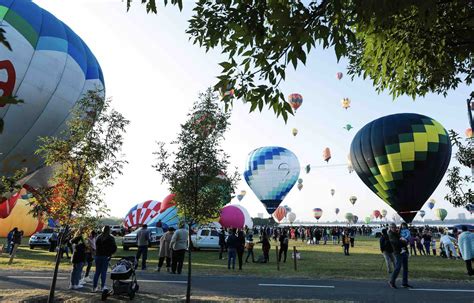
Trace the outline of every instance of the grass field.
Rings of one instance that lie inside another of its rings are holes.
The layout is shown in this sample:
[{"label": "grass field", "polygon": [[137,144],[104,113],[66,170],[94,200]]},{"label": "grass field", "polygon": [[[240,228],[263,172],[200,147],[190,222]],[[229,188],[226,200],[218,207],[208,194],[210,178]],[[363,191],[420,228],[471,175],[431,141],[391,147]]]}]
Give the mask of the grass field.
[{"label": "grass field", "polygon": [[[290,247],[296,246],[302,256],[302,260],[298,260],[298,270],[294,272],[293,263],[289,253],[287,263],[280,263],[280,270],[277,270],[275,250],[275,242],[272,242],[272,250],[270,256],[270,264],[244,263],[243,271],[228,271],[227,266],[227,260],[219,260],[217,251],[201,251],[193,252],[193,273],[207,275],[242,275],[284,277],[333,278],[358,279],[386,279],[387,275],[382,256],[379,251],[377,239],[361,237],[356,239],[354,248],[351,248],[350,256],[345,256],[340,245],[329,244],[325,245],[310,245],[300,242],[290,241]],[[460,260],[450,260],[439,257],[429,256],[411,256],[409,260],[410,279],[444,280],[457,281],[471,281],[474,285],[474,279],[467,277],[464,262]],[[42,249],[31,250],[25,245],[20,247],[17,257],[11,266],[7,266],[8,260],[7,255],[3,254],[0,258],[0,269],[8,268],[24,270],[41,270],[53,268],[54,254]],[[157,265],[157,248],[149,249],[148,271],[154,270]],[[120,256],[133,255],[136,251],[123,251],[120,246],[121,241],[117,239],[119,249],[116,255]],[[72,268],[67,259],[63,259],[60,269],[68,271]],[[255,246],[255,256],[262,255],[260,246]]]}]

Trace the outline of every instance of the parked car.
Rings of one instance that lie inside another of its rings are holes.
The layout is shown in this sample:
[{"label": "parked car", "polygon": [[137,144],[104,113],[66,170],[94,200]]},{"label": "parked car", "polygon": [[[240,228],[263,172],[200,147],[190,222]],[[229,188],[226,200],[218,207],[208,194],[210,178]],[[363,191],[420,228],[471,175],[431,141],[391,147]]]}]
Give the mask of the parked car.
[{"label": "parked car", "polygon": [[[137,232],[141,230],[143,228],[140,228],[135,231],[126,235],[123,237],[122,242],[123,250],[127,251],[131,247],[137,247]],[[149,247],[150,246],[159,246],[159,241],[161,237],[163,234],[163,228],[151,227],[146,228],[151,231],[151,239]]]},{"label": "parked car", "polygon": [[36,247],[50,248],[51,243],[50,242],[50,238],[54,235],[52,234],[56,232],[52,229],[48,228],[46,228],[32,235],[29,240],[29,245],[30,249],[34,249]]},{"label": "parked car", "polygon": [[221,231],[214,228],[200,228],[195,234],[191,235],[192,248],[197,249],[219,249],[219,232]]},{"label": "parked car", "polygon": [[124,230],[123,226],[119,225],[112,225],[111,227],[110,225],[111,234],[114,236],[123,236],[124,234]]},{"label": "parked car", "polygon": [[373,231],[372,232],[371,236],[378,238],[380,238],[382,235],[382,230],[385,228],[375,228],[371,230]]}]

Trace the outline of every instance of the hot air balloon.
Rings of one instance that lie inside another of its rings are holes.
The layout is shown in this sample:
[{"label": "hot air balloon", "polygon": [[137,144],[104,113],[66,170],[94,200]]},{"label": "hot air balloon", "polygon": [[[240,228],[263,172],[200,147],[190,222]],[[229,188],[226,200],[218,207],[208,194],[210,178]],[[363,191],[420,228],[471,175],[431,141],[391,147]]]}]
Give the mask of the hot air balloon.
[{"label": "hot air balloon", "polygon": [[424,210],[420,210],[418,213],[422,219],[425,215],[425,211]]},{"label": "hot air balloon", "polygon": [[352,222],[354,224],[356,224],[358,221],[358,216],[357,215],[353,215]]},{"label": "hot air balloon", "polygon": [[221,209],[220,214],[219,222],[223,228],[238,228],[242,229],[246,226],[249,228],[253,228],[253,222],[247,210],[243,206],[239,205],[226,205]]},{"label": "hot air balloon", "polygon": [[349,173],[352,173],[353,171],[352,161],[351,160],[350,155],[348,155],[348,156],[347,160],[348,158],[347,166]]},{"label": "hot air balloon", "polygon": [[345,218],[349,223],[352,222],[353,216],[353,214],[349,212],[350,213],[346,213],[345,215]]},{"label": "hot air balloon", "polygon": [[37,138],[41,136],[56,136],[65,129],[71,116],[71,109],[89,90],[105,89],[102,71],[96,59],[86,44],[65,24],[30,0],[0,0],[2,27],[13,51],[9,51],[6,47],[0,47],[0,70],[3,76],[0,85],[2,96],[15,96],[25,102],[23,104],[0,106],[0,115],[4,122],[4,129],[0,139],[0,175],[11,175],[17,170],[26,168],[28,173],[33,173],[44,165],[44,160],[35,153],[39,145]]},{"label": "hot air balloon", "polygon": [[303,188],[303,185],[304,184],[301,183],[297,184],[297,187],[300,192]]},{"label": "hot air balloon", "polygon": [[335,189],[332,189],[330,190],[331,196],[334,196],[335,193]]},{"label": "hot air balloon", "polygon": [[394,114],[377,119],[364,126],[355,136],[351,145],[351,157],[354,168],[358,175],[367,186],[384,201],[392,207],[407,223],[411,222],[419,209],[436,188],[444,175],[449,164],[451,156],[451,146],[448,134],[441,124],[431,118],[417,114]]},{"label": "hot air balloon", "polygon": [[474,204],[472,203],[469,204],[465,206],[465,207],[468,212],[470,212],[471,216],[474,212]]},{"label": "hot air balloon", "polygon": [[313,210],[313,214],[315,219],[318,220],[320,219],[323,213],[323,210],[320,208],[314,208]]},{"label": "hot air balloon", "polygon": [[148,223],[149,226],[155,226],[160,222],[164,230],[167,230],[167,228],[172,227],[176,229],[178,228],[179,223],[181,219],[178,214],[178,210],[176,206],[172,205],[161,212],[151,219]]},{"label": "hot air balloon", "polygon": [[430,199],[428,202],[428,207],[431,209],[433,209],[435,205],[436,201],[434,199]]},{"label": "hot air balloon", "polygon": [[257,197],[265,206],[269,214],[273,213],[294,185],[298,179],[300,170],[300,164],[295,154],[289,150],[282,147],[271,146],[269,147],[261,147],[252,151],[249,155],[245,172],[244,173],[244,178]]},{"label": "hot air balloon", "polygon": [[246,191],[245,190],[241,190],[240,195],[245,196],[246,195]]},{"label": "hot air balloon", "polygon": [[336,216],[340,211],[340,209],[339,208],[335,208],[335,210]]},{"label": "hot air balloon", "polygon": [[381,217],[386,217],[387,213],[387,210],[386,209],[382,209],[380,213],[381,213]]},{"label": "hot air balloon", "polygon": [[348,131],[349,131],[354,127],[350,124],[346,124],[343,128],[347,130]]},{"label": "hot air balloon", "polygon": [[237,198],[239,202],[242,201],[242,200],[244,196],[240,194],[236,196],[238,197]]},{"label": "hot air balloon", "polygon": [[307,166],[306,164],[305,170],[307,174],[311,171],[311,167],[309,163]]},{"label": "hot air balloon", "polygon": [[303,98],[301,94],[295,93],[291,94],[290,94],[288,98],[288,102],[295,111],[301,106],[303,102]]},{"label": "hot air balloon", "polygon": [[272,215],[276,222],[277,221],[279,223],[284,219],[287,213],[287,211],[285,207],[281,206],[279,206]]},{"label": "hot air balloon", "polygon": [[293,127],[292,132],[293,136],[296,136],[298,133],[298,129],[294,128]]},{"label": "hot air balloon", "polygon": [[372,217],[368,216],[364,218],[366,219],[363,221],[367,224],[370,224],[371,222],[371,218]]},{"label": "hot air balloon", "polygon": [[472,138],[473,136],[473,132],[472,128],[467,128],[465,132],[466,137],[468,138]]},{"label": "hot air balloon", "polygon": [[327,146],[323,151],[323,157],[324,161],[328,162],[331,158],[331,153],[329,148]]},{"label": "hot air balloon", "polygon": [[337,72],[336,74],[336,78],[339,80],[341,80],[343,76],[343,73],[341,72]]},{"label": "hot air balloon", "polygon": [[444,219],[445,219],[447,215],[447,211],[445,209],[439,208],[434,210],[436,217],[442,221],[444,221]]},{"label": "hot air balloon", "polygon": [[4,200],[0,202],[0,219],[2,219],[8,217],[15,206],[18,200],[21,196],[21,192],[17,192],[19,193],[14,194],[7,199],[4,199]]},{"label": "hot air balloon", "polygon": [[167,209],[175,205],[174,198],[175,198],[175,194],[170,194],[164,198],[161,204],[160,208],[160,212],[164,212]]},{"label": "hot air balloon", "polygon": [[374,217],[377,219],[381,218],[381,214],[379,210],[374,210],[373,213]]},{"label": "hot air balloon", "polygon": [[9,232],[15,227],[24,232],[24,236],[28,237],[37,232],[41,230],[45,225],[44,219],[41,215],[35,218],[31,212],[33,208],[30,204],[30,201],[25,199],[19,198],[16,203],[14,207],[11,211],[8,217],[0,219],[0,237],[6,237]]},{"label": "hot air balloon", "polygon": [[350,196],[349,200],[352,205],[354,205],[356,202],[357,201],[357,197],[355,196]]},{"label": "hot air balloon", "polygon": [[302,184],[303,183],[303,179],[301,178],[298,179],[298,184]]},{"label": "hot air balloon", "polygon": [[287,215],[288,219],[288,222],[289,220],[290,224],[293,224],[295,222],[296,218],[296,214],[292,212],[291,212]]},{"label": "hot air balloon", "polygon": [[144,224],[148,224],[148,222],[160,212],[161,202],[153,200],[149,200],[142,203],[138,204],[131,208],[125,217],[123,221],[123,226],[128,229],[128,228],[132,228],[140,226]]},{"label": "hot air balloon", "polygon": [[347,110],[350,106],[351,102],[349,98],[343,98],[341,101],[342,107]]},{"label": "hot air balloon", "polygon": [[293,210],[287,205],[282,206],[286,209],[287,214]]},{"label": "hot air balloon", "polygon": [[228,96],[233,97],[235,94],[234,88],[233,88],[231,83],[230,83],[224,88],[225,87],[221,87],[219,90],[220,96],[221,94],[221,99],[222,99]]}]

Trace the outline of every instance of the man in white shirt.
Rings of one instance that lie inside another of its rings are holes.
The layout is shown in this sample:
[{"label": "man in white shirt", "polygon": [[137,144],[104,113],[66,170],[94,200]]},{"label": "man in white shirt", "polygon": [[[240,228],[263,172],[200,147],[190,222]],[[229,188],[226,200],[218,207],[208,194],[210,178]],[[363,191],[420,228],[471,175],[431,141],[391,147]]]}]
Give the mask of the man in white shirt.
[{"label": "man in white shirt", "polygon": [[452,253],[453,257],[458,258],[458,255],[453,243],[455,243],[457,240],[454,238],[448,235],[448,232],[444,232],[446,233],[440,238],[440,242],[443,244],[444,248],[447,258],[451,257],[450,256],[450,250]]}]

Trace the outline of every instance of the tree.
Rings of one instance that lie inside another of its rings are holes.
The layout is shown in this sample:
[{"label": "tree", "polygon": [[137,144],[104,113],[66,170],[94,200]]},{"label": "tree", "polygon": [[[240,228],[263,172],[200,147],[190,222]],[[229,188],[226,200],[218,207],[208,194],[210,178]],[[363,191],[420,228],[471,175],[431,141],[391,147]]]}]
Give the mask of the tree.
[{"label": "tree", "polygon": [[[175,146],[175,151],[168,151],[164,142],[158,142],[158,151],[154,153],[157,157],[157,163],[153,166],[162,176],[162,182],[169,183],[169,190],[176,195],[175,200],[179,213],[184,218],[190,232],[192,225],[206,223],[219,216],[219,210],[229,201],[239,178],[237,171],[232,174],[228,173],[229,157],[220,146],[224,138],[224,134],[228,127],[230,115],[218,107],[217,100],[210,88],[205,93],[200,95],[199,100],[195,102],[186,122],[181,125],[181,130],[175,141],[170,143]],[[191,249],[188,249],[188,273],[187,302],[190,302],[191,280]],[[191,243],[191,235],[189,231],[189,243]]]},{"label": "tree", "polygon": [[[127,163],[120,155],[123,142],[123,136],[126,126],[130,123],[119,113],[111,108],[111,99],[103,99],[101,91],[90,91],[77,104],[67,125],[67,129],[57,137],[39,137],[40,146],[36,153],[43,157],[46,165],[56,167],[53,178],[56,187],[44,190],[38,202],[38,207],[50,217],[58,220],[65,231],[62,235],[68,233],[74,215],[76,222],[91,214],[92,210],[102,212],[104,203],[102,199],[103,188],[113,185],[115,174],[121,174],[123,165]],[[54,302],[54,293],[61,251],[56,254],[56,263],[50,291],[49,302]],[[59,237],[59,243],[60,251],[63,237]]]},{"label": "tree", "polygon": [[[301,1],[279,0],[223,0],[215,1],[197,0],[187,32],[193,42],[208,50],[219,47],[228,59],[221,63],[222,71],[215,89],[236,87],[235,96],[251,103],[251,112],[257,108],[261,111],[265,105],[273,109],[277,116],[281,115],[285,120],[292,111],[278,85],[285,80],[286,69],[291,65],[296,69],[299,63],[306,64],[307,55],[316,47],[333,48],[338,60],[343,56],[349,59],[348,75],[370,78],[378,91],[388,89],[393,98],[405,94],[414,98],[431,92],[446,95],[449,89],[453,89],[463,82],[468,85],[472,83],[474,67],[473,59],[474,41],[474,2],[461,0],[445,1],[428,0],[424,1],[356,0],[352,1],[336,0],[311,1],[305,4]],[[157,13],[157,0],[142,0],[148,13]],[[178,5],[182,10],[182,0],[170,0],[171,4]],[[232,96],[226,96],[223,100],[228,104],[232,104]],[[126,0],[129,9],[132,1]]]}]

